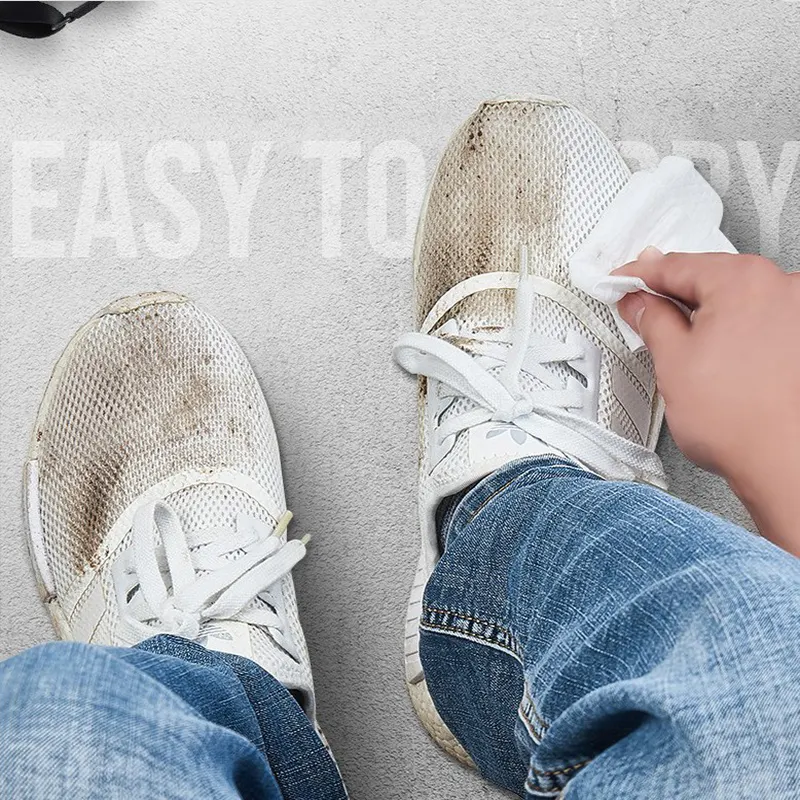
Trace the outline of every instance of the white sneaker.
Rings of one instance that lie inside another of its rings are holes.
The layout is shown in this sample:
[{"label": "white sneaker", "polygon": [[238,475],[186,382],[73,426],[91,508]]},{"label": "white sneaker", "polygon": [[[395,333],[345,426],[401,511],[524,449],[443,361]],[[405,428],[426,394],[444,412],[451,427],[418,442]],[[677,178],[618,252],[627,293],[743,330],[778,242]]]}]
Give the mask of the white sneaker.
[{"label": "white sneaker", "polygon": [[404,336],[395,348],[395,358],[407,370],[420,376],[420,506],[422,550],[408,612],[406,634],[406,677],[416,710],[437,742],[465,762],[470,760],[439,717],[428,693],[419,656],[419,621],[424,587],[440,555],[436,533],[436,510],[441,501],[519,457],[549,453],[569,458],[606,478],[647,481],[662,486],[665,478],[654,450],[664,414],[648,353],[634,354],[624,344],[608,308],[575,289],[568,279],[568,261],[629,177],[629,171],[609,139],[583,115],[557,100],[499,100],[483,104],[454,135],[439,163],[421,217],[413,256],[419,332]]},{"label": "white sneaker", "polygon": [[298,614],[290,569],[306,554],[304,541],[287,541],[286,528],[291,515],[286,508],[277,441],[266,401],[245,355],[224,328],[183,296],[156,292],[120,300],[100,312],[78,331],[55,367],[39,411],[25,473],[29,541],[42,595],[60,637],[105,645],[130,646],[159,633],[171,633],[200,642],[210,649],[239,654],[255,661],[293,692],[313,720],[315,709],[309,658]]}]

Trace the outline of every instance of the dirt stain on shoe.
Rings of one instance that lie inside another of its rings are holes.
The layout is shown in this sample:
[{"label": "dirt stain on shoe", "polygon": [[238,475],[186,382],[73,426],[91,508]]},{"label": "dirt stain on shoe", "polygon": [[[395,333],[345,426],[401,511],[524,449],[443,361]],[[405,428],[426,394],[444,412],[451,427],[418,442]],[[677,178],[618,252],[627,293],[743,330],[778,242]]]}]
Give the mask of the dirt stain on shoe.
[{"label": "dirt stain on shoe", "polygon": [[[417,320],[420,324],[436,301],[450,288],[472,276],[495,271],[518,270],[520,245],[528,244],[533,270],[551,269],[561,244],[559,230],[568,162],[566,154],[552,134],[549,121],[553,108],[530,101],[483,104],[456,134],[443,155],[432,186],[425,217],[417,267]],[[513,292],[491,290],[467,298],[453,312],[478,324],[493,324],[499,314],[504,321],[513,308]]]},{"label": "dirt stain on shoe", "polygon": [[100,546],[121,513],[146,489],[182,471],[236,466],[247,460],[254,437],[267,412],[261,391],[249,367],[231,371],[232,360],[247,365],[236,346],[220,347],[220,329],[209,325],[207,318],[196,312],[186,314],[186,307],[164,306],[158,311],[143,309],[99,319],[74,352],[55,395],[49,419],[37,430],[42,508],[48,554],[59,593],[73,580],[59,567],[68,555],[74,575],[88,568],[96,569],[107,555]]}]

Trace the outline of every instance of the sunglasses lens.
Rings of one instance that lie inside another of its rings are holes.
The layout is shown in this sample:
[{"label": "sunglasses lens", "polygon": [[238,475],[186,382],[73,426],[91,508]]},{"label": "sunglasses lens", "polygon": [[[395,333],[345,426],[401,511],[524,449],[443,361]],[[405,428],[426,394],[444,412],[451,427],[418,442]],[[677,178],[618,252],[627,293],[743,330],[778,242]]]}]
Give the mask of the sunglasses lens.
[{"label": "sunglasses lens", "polygon": [[65,15],[49,4],[41,2],[0,2],[0,30],[24,38],[45,38],[58,32],[73,20],[81,17],[101,4],[100,2],[87,2],[73,9]]}]

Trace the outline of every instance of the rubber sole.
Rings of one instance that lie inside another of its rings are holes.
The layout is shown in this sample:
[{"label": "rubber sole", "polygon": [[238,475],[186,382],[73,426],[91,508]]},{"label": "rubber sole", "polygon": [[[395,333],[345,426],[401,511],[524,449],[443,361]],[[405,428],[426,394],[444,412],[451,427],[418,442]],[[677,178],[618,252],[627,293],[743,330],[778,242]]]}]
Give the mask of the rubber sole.
[{"label": "rubber sole", "polygon": [[451,732],[438,713],[428,690],[425,679],[416,684],[408,683],[407,686],[412,705],[423,726],[435,743],[449,755],[467,767],[475,768],[475,764],[466,751]]}]

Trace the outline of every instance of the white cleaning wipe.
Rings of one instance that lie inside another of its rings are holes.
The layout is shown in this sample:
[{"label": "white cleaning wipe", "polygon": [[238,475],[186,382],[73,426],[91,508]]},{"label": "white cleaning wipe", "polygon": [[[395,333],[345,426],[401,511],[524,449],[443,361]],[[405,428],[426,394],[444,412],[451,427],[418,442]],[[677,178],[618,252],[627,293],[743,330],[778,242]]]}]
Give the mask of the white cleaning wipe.
[{"label": "white cleaning wipe", "polygon": [[722,202],[714,190],[695,169],[690,160],[673,156],[664,158],[655,169],[634,173],[600,218],[599,222],[569,262],[572,283],[587,294],[611,306],[617,326],[629,348],[636,352],[644,347],[643,341],[617,313],[616,304],[626,293],[644,290],[655,295],[639,278],[608,275],[611,271],[636,259],[646,247],[653,246],[663,252],[737,252],[719,229],[723,211]]}]

